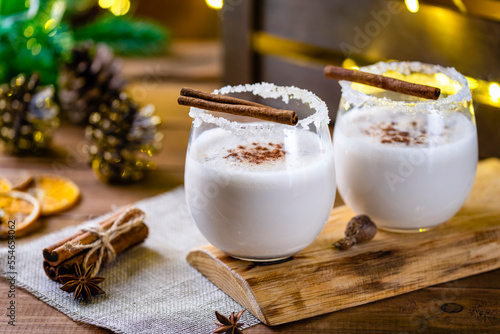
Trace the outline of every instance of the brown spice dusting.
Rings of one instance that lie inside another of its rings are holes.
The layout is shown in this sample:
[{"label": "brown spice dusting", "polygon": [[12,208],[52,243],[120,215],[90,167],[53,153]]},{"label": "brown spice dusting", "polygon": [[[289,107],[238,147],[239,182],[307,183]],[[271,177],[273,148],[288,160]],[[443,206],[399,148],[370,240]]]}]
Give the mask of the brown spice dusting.
[{"label": "brown spice dusting", "polygon": [[391,123],[385,123],[372,125],[368,130],[363,130],[365,135],[372,136],[380,138],[380,142],[383,144],[403,144],[407,146],[412,145],[422,145],[426,144],[428,140],[426,130],[418,127],[418,123],[415,121],[411,121],[412,128],[407,131],[402,131],[397,129],[398,123],[394,121],[389,122]]},{"label": "brown spice dusting", "polygon": [[246,148],[245,146],[239,145],[236,149],[232,149],[228,150],[228,155],[224,156],[225,159],[230,159],[237,162],[255,164],[261,164],[267,162],[277,161],[284,158],[286,152],[282,149],[283,145],[281,144],[268,143],[269,147],[261,145],[258,143],[252,143],[253,147]]},{"label": "brown spice dusting", "polygon": [[410,144],[410,140],[408,138],[400,137],[394,137],[393,140],[395,142],[403,143],[408,146]]}]

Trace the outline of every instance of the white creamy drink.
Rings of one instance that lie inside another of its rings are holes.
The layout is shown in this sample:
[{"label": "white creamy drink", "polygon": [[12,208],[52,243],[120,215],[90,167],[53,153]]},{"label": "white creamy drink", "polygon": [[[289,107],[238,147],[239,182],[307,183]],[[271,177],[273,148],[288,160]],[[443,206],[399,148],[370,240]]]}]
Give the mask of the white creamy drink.
[{"label": "white creamy drink", "polygon": [[474,183],[478,156],[476,131],[473,123],[463,114],[459,112],[424,113],[398,112],[393,110],[388,113],[384,107],[374,107],[367,110],[354,109],[344,114],[337,122],[334,133],[334,146],[338,189],[345,202],[357,213],[367,214],[380,226],[387,229],[404,230],[421,230],[440,224],[452,217],[464,203]]},{"label": "white creamy drink", "polygon": [[291,131],[277,134],[263,132],[255,136],[239,136],[226,129],[216,128],[204,132],[191,143],[186,161],[185,186],[190,211],[201,232],[212,244],[233,257],[269,260],[287,257],[308,246],[318,235],[326,222],[335,197],[335,173],[331,146],[326,148],[321,144],[318,135],[307,130],[295,128]]}]

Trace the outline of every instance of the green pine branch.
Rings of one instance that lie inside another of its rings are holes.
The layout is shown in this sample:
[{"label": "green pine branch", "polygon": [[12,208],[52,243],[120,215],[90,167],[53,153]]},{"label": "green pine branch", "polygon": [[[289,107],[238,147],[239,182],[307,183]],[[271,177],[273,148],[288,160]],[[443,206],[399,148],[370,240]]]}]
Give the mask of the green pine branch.
[{"label": "green pine branch", "polygon": [[57,24],[54,26],[46,25],[48,20],[51,19],[51,14],[53,7],[56,3],[61,4],[61,1],[51,0],[38,0],[37,5],[38,9],[34,16],[14,14],[5,17],[1,16],[7,24],[2,25],[0,32],[0,83],[4,83],[21,73],[25,73],[28,75],[35,71],[40,73],[42,84],[55,84],[57,79],[58,68],[60,64],[67,56],[73,44],[73,40],[70,32],[65,25]]},{"label": "green pine branch", "polygon": [[163,51],[169,40],[169,35],[168,31],[158,25],[153,23],[135,19],[127,16],[116,16],[107,14],[100,17],[90,24],[75,29],[74,36],[76,42],[88,40],[92,40],[96,42],[102,42],[108,45],[118,54],[137,55],[144,55]]}]

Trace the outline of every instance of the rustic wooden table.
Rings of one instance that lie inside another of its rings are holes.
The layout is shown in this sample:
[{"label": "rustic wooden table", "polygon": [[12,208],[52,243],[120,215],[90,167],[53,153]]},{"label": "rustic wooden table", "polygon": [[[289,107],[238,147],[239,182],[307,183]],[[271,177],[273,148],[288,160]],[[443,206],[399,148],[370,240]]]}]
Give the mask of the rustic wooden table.
[{"label": "rustic wooden table", "polygon": [[[104,214],[114,207],[126,204],[167,191],[183,183],[184,162],[191,121],[187,114],[187,108],[178,106],[175,100],[181,87],[188,86],[208,91],[220,86],[220,47],[215,43],[175,43],[168,57],[125,61],[124,73],[131,79],[129,90],[141,103],[154,103],[163,121],[162,128],[165,135],[162,152],[155,158],[159,167],[142,182],[126,186],[111,186],[102,183],[95,178],[87,163],[81,148],[84,141],[81,128],[65,125],[56,134],[51,152],[44,157],[32,158],[15,158],[0,153],[0,173],[15,173],[22,168],[34,173],[59,173],[73,179],[81,187],[82,197],[78,205],[65,213],[40,220],[38,229],[30,235],[18,240],[18,247],[31,240],[69,225],[76,225],[90,218]],[[412,293],[317,317],[271,328],[261,324],[245,330],[247,334],[282,333],[441,333],[445,332],[462,333],[500,333],[500,269],[487,273],[423,289]],[[0,282],[1,309],[0,333],[10,332],[29,333],[111,333],[107,330],[74,321],[20,288],[16,292],[16,327],[7,326],[6,307],[8,284],[3,278]]]}]

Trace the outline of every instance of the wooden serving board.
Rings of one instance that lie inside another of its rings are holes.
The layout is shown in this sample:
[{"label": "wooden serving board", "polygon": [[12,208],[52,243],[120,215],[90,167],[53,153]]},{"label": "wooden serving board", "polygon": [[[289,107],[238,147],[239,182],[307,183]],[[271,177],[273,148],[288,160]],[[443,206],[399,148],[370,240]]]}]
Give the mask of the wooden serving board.
[{"label": "wooden serving board", "polygon": [[372,241],[358,245],[346,251],[339,251],[332,248],[332,243],[342,237],[346,224],[354,214],[347,206],[334,208],[324,229],[315,242],[287,262],[264,266],[231,258],[210,245],[192,250],[187,257],[188,262],[225,292],[267,325],[277,325],[371,302],[437,284],[492,270],[500,267],[500,159],[490,159],[480,162],[474,187],[467,201],[457,215],[447,222],[425,233],[411,234],[398,234],[379,231]]}]

